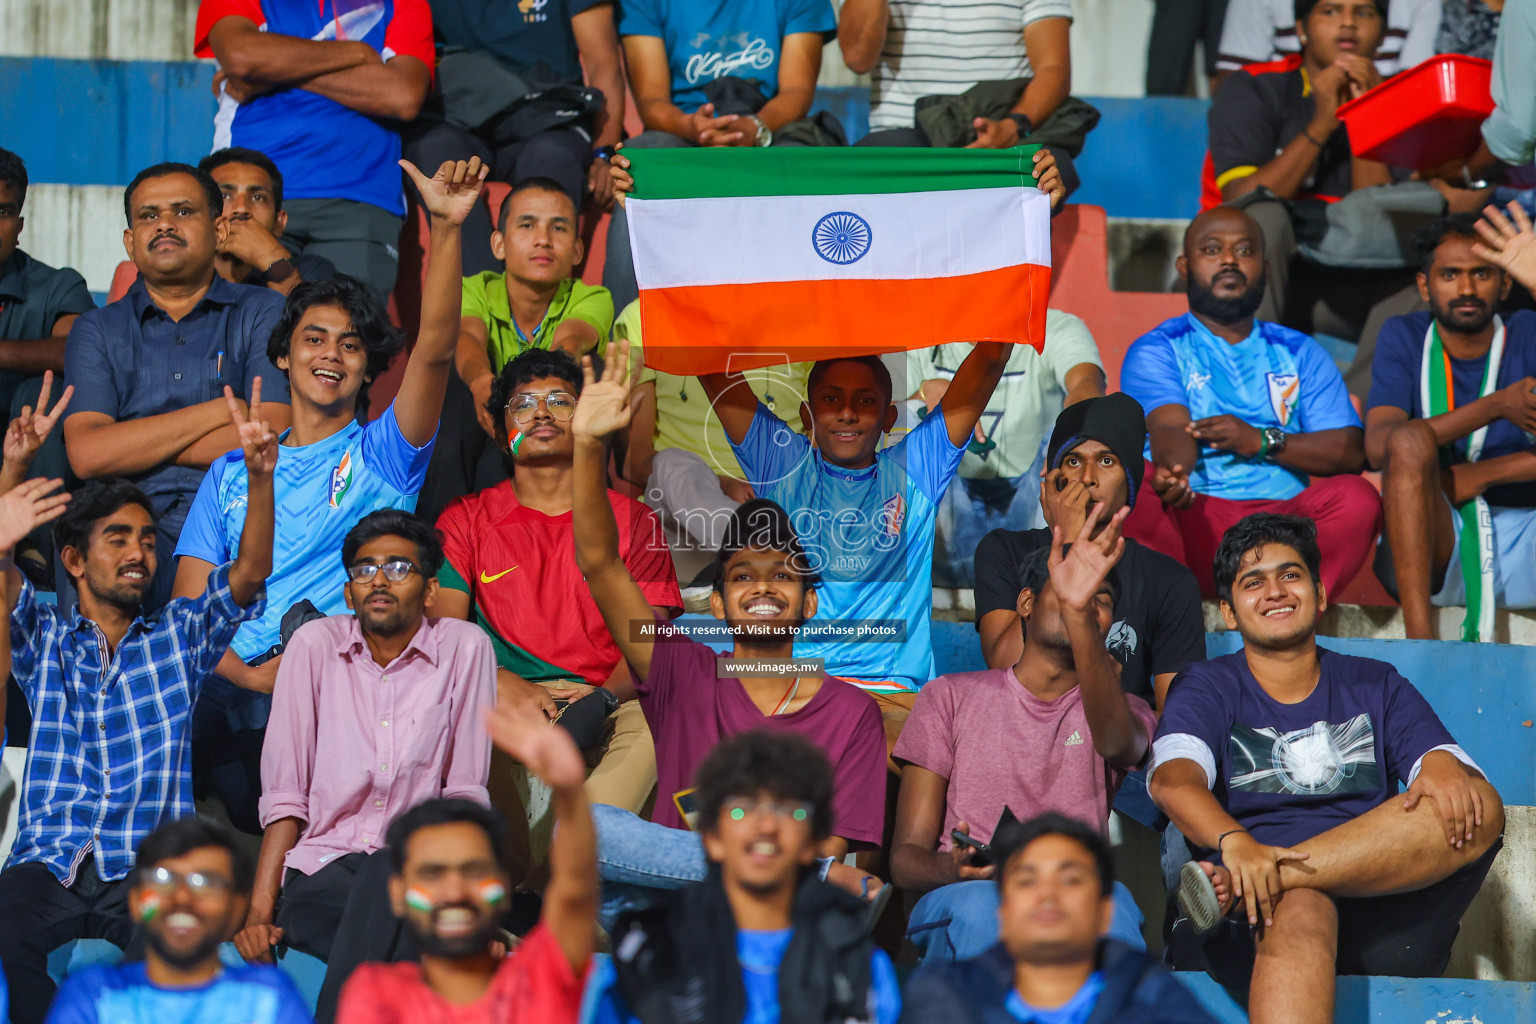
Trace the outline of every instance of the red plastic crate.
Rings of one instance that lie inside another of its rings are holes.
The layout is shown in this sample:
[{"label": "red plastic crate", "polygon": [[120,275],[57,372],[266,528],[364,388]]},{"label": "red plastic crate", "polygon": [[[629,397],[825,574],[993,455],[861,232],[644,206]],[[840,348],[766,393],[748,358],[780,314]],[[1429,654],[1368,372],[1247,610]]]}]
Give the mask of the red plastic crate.
[{"label": "red plastic crate", "polygon": [[1426,170],[1471,154],[1478,148],[1480,125],[1492,113],[1491,61],[1452,54],[1431,58],[1340,107],[1337,114],[1347,127],[1353,153],[1357,156],[1415,170]]}]

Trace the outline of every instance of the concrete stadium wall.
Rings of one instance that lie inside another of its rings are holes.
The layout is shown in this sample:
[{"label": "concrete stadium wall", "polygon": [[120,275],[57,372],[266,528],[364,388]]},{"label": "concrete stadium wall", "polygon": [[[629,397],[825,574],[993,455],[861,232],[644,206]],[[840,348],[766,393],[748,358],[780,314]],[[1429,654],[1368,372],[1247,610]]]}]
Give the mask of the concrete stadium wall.
[{"label": "concrete stadium wall", "polygon": [[[211,64],[193,61],[191,47],[198,0],[0,0],[0,144],[24,154],[35,185],[29,194],[23,247],[47,264],[75,266],[98,295],[106,292],[121,254],[120,189],[138,169],[160,159],[192,159],[208,151],[212,135]],[[1203,108],[1173,105],[1158,109],[1116,110],[1114,99],[1097,101],[1107,116],[1084,156],[1085,186],[1078,200],[1106,206],[1115,217],[1190,217],[1196,195],[1190,161],[1166,143],[1203,119]],[[1081,96],[1118,98],[1140,96],[1153,0],[1074,0],[1074,91]],[[867,96],[856,89],[868,80],[847,70],[834,41],[826,50],[822,68],[823,104],[838,112],[856,139],[867,125]],[[1162,174],[1137,174],[1160,149],[1138,149],[1155,140],[1175,165]],[[1105,146],[1113,133],[1117,151],[1147,152],[1148,160],[1106,160]]]}]

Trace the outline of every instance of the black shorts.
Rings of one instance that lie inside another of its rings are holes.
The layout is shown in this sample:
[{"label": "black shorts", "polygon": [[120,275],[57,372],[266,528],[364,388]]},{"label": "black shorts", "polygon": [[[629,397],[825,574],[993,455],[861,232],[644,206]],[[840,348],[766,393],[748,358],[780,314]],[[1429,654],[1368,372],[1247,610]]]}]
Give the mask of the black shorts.
[{"label": "black shorts", "polygon": [[[1423,889],[1394,895],[1336,900],[1339,924],[1336,974],[1424,978],[1441,976],[1446,968],[1462,918],[1480,888],[1502,844],[1502,837],[1480,858],[1437,883]],[[1244,920],[1228,917],[1200,943],[1183,947],[1194,956],[1176,955],[1177,967],[1204,970],[1227,989],[1246,994],[1251,978],[1256,952],[1253,928]]]}]

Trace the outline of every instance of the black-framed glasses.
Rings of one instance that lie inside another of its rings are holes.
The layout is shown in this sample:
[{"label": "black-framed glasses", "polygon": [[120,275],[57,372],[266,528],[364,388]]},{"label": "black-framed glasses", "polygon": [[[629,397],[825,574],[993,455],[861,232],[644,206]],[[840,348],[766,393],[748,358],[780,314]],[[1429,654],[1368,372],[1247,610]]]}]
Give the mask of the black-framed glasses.
[{"label": "black-framed glasses", "polygon": [[178,873],[162,866],[153,868],[140,875],[138,886],[164,896],[170,896],[184,884],[194,896],[226,893],[233,888],[232,880],[217,874],[201,872]]},{"label": "black-framed glasses", "polygon": [[382,563],[360,563],[347,567],[347,574],[353,583],[370,583],[375,577],[382,570],[385,579],[391,582],[400,582],[413,572],[422,572],[417,566],[408,560],[396,558]]},{"label": "black-framed glasses", "polygon": [[577,401],[575,395],[562,391],[555,391],[546,395],[532,394],[515,395],[507,404],[506,410],[516,424],[528,423],[535,415],[538,405],[542,402],[549,416],[559,421],[569,421],[574,415]]}]

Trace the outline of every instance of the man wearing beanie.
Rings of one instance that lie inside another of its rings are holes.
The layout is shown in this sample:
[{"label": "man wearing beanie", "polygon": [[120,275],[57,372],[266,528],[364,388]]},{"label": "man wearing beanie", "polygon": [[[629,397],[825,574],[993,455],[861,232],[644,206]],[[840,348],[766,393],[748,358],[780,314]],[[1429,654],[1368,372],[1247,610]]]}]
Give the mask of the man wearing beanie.
[{"label": "man wearing beanie", "polygon": [[[993,669],[1016,664],[1025,644],[1017,605],[1021,567],[1051,546],[1051,526],[1060,526],[1067,538],[1075,537],[1092,508],[1103,508],[1100,531],[1114,514],[1133,504],[1144,473],[1145,418],[1141,406],[1127,394],[1119,393],[1070,405],[1058,415],[1046,452],[1045,471],[1040,482],[1040,505],[1048,528],[1032,530],[993,530],[976,548],[975,618],[987,664]],[[1121,665],[1121,687],[1160,708],[1174,674],[1205,657],[1205,638],[1198,586],[1192,573],[1176,560],[1129,539],[1116,571],[1121,588],[1105,643],[1108,652]]]}]

